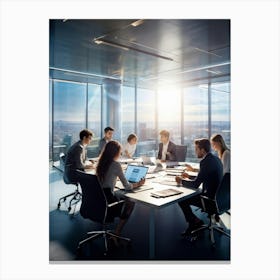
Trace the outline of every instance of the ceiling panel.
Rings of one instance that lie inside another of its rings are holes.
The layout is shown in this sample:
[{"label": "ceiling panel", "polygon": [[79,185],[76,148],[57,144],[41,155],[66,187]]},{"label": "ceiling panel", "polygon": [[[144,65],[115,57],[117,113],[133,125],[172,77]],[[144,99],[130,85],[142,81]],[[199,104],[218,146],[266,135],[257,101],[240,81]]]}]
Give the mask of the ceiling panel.
[{"label": "ceiling panel", "polygon": [[[165,83],[184,83],[193,80],[230,75],[230,20],[165,20],[144,20],[142,24],[134,27],[130,24],[138,19],[120,20],[65,20],[50,20],[50,69],[58,69],[49,73],[55,78],[65,76],[66,70],[73,71],[66,76],[79,77],[89,73],[89,79],[101,83],[106,78],[117,79],[128,86],[136,84],[143,87],[151,87],[156,84]],[[114,44],[113,46],[102,43],[98,44],[94,42],[94,37]],[[125,46],[119,49],[115,44]],[[209,72],[202,68],[208,67]]]}]

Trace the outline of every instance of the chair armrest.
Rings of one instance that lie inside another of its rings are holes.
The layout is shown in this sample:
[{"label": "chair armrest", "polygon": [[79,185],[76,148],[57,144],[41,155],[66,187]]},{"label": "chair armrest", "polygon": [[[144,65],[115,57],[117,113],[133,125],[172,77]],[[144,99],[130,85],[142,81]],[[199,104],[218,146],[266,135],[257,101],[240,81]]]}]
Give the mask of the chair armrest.
[{"label": "chair armrest", "polygon": [[215,199],[212,199],[206,196],[202,195],[200,195],[201,198],[209,201],[213,201],[214,203]]},{"label": "chair armrest", "polygon": [[124,202],[124,200],[119,200],[121,201],[117,201],[107,205],[108,208],[112,207],[119,204]]}]

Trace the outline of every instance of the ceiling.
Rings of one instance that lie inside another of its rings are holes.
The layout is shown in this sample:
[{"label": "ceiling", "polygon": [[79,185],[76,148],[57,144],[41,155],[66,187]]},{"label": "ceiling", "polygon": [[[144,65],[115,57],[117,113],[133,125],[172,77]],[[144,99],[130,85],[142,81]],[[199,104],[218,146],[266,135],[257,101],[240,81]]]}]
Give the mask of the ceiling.
[{"label": "ceiling", "polygon": [[115,81],[124,85],[151,88],[158,86],[165,86],[183,84],[200,83],[210,78],[214,81],[224,81],[230,79],[230,20],[165,20],[144,20],[137,26],[130,25],[138,19],[104,20],[63,20],[50,20],[50,76],[54,78],[96,83],[100,84],[110,81]]}]

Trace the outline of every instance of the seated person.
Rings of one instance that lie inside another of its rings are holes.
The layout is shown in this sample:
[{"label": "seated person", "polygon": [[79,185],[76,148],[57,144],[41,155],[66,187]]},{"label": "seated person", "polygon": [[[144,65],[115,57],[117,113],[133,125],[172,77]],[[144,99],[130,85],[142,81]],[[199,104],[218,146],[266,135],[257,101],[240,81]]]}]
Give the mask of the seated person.
[{"label": "seated person", "polygon": [[[186,220],[189,224],[188,229],[181,234],[184,236],[190,235],[191,231],[203,224],[201,220],[196,217],[193,212],[190,205],[193,205],[202,208],[200,194],[202,194],[210,198],[214,198],[218,187],[222,179],[223,175],[223,169],[222,164],[218,157],[214,156],[210,151],[210,141],[205,138],[195,140],[195,150],[197,157],[201,159],[200,164],[200,168],[199,172],[197,176],[194,180],[190,180],[190,175],[186,172],[183,173],[181,177],[176,177],[177,183],[182,183],[185,187],[198,188],[202,182],[203,184],[202,191],[191,197],[183,201],[179,202],[179,206],[180,206],[184,214]],[[188,180],[184,180],[184,178],[188,178]]]},{"label": "seated person", "polygon": [[127,139],[127,143],[124,145],[123,149],[124,151],[123,156],[127,158],[133,158],[134,153],[135,153],[137,141],[137,136],[133,133],[129,135]]},{"label": "seated person", "polygon": [[77,182],[75,170],[78,169],[83,171],[86,169],[90,169],[94,168],[93,164],[92,163],[88,164],[86,164],[86,149],[87,145],[91,142],[93,134],[90,130],[84,129],[79,134],[80,140],[74,144],[69,148],[65,158],[64,180],[68,183],[73,183]]},{"label": "seated person", "polygon": [[169,139],[170,134],[169,133],[167,130],[164,130],[160,131],[160,139],[161,143],[159,145],[158,160],[159,158],[162,162],[169,161],[176,161],[176,145],[172,142]]},{"label": "seated person", "polygon": [[211,137],[211,143],[212,147],[218,154],[218,156],[222,162],[223,166],[223,173],[230,173],[230,149],[227,147],[223,138],[220,134],[216,134]]},{"label": "seated person", "polygon": [[[104,191],[106,197],[109,204],[117,201],[121,198],[126,200],[123,204],[119,204],[111,209],[113,211],[107,214],[114,217],[119,216],[120,220],[115,230],[115,235],[120,235],[123,228],[128,219],[132,212],[134,207],[134,203],[123,196],[122,190],[114,191],[114,189],[118,177],[127,191],[141,186],[145,183],[145,179],[144,179],[137,183],[129,183],[125,177],[120,163],[118,161],[121,155],[121,145],[116,141],[113,140],[106,144],[102,153],[99,160],[96,171],[97,176]],[[114,243],[118,242],[115,238]]]},{"label": "seated person", "polygon": [[111,141],[113,137],[114,129],[110,127],[106,127],[104,130],[104,136],[99,142],[99,156],[103,150],[105,145],[110,141]]}]

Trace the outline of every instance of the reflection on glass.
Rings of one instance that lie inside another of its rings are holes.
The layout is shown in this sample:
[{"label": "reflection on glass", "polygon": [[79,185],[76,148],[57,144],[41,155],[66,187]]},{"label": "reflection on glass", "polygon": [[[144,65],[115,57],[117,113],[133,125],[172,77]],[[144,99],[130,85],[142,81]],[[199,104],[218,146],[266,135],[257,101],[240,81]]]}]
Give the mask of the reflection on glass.
[{"label": "reflection on glass", "polygon": [[184,144],[187,145],[187,160],[196,162],[198,161],[195,153],[194,144],[194,139],[204,137],[208,138],[208,85],[202,85],[200,86],[195,86],[184,89]]},{"label": "reflection on glass", "polygon": [[230,81],[225,83],[217,83],[211,85],[211,99],[212,117],[211,128],[212,134],[218,133],[222,135],[227,145],[230,147]]},{"label": "reflection on glass", "polygon": [[121,106],[121,118],[122,122],[121,129],[121,142],[123,145],[127,142],[127,138],[130,133],[135,133],[135,89],[132,87],[128,87],[124,86],[122,87]]},{"label": "reflection on glass", "polygon": [[98,149],[99,141],[102,135],[101,130],[101,87],[100,85],[92,84],[88,84],[88,127],[94,134],[94,135],[90,144],[87,148],[88,154],[87,152],[88,157],[97,157],[98,155]]},{"label": "reflection on glass", "polygon": [[143,89],[138,88],[137,93],[137,131],[138,137],[137,154],[140,155],[145,155],[143,154],[154,156],[157,148],[156,145],[156,140],[155,140],[157,136],[155,126],[156,128],[155,117],[155,91]]},{"label": "reflection on glass", "polygon": [[60,152],[66,152],[69,147],[75,142],[79,140],[79,132],[85,128],[86,112],[86,85],[81,83],[66,82],[58,81],[54,81],[53,90],[54,107],[53,124],[53,151],[54,149],[53,160],[55,161],[59,159],[58,157]]}]

